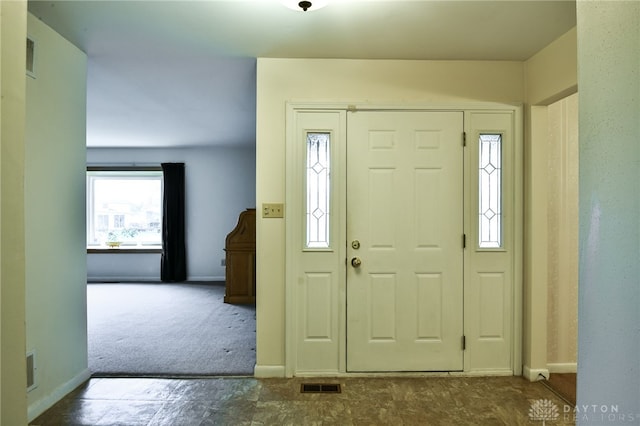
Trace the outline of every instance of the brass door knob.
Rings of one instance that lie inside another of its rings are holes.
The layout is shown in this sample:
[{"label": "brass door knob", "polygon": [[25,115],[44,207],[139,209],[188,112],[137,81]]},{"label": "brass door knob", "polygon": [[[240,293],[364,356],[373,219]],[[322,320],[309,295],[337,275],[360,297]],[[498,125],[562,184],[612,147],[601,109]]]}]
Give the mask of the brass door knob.
[{"label": "brass door knob", "polygon": [[359,257],[355,257],[351,259],[351,265],[355,268],[359,268],[362,263],[361,259]]}]

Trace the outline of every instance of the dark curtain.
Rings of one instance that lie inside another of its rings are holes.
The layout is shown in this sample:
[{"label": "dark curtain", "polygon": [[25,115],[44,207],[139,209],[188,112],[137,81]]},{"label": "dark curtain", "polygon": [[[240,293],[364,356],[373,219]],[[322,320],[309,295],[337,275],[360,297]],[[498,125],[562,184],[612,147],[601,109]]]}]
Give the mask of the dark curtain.
[{"label": "dark curtain", "polygon": [[162,282],[178,282],[185,281],[187,277],[186,266],[185,221],[185,168],[183,163],[162,163],[163,177],[163,218],[162,235],[161,278]]}]

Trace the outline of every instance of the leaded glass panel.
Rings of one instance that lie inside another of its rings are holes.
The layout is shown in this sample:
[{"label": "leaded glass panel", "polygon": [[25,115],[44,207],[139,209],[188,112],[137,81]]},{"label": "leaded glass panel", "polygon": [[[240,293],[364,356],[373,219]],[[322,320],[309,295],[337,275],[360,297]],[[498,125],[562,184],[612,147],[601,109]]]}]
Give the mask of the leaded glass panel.
[{"label": "leaded glass panel", "polygon": [[479,140],[479,248],[498,248],[502,247],[502,213],[501,208],[502,202],[501,197],[502,183],[501,179],[502,157],[501,148],[502,138],[502,134],[481,134]]},{"label": "leaded glass panel", "polygon": [[306,248],[329,248],[330,242],[330,133],[308,133],[306,140],[306,212]]}]

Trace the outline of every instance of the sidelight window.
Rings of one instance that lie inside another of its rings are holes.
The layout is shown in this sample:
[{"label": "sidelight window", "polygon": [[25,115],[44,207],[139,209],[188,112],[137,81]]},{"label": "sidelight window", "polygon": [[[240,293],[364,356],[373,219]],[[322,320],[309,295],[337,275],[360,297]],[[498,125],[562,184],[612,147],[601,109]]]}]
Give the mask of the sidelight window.
[{"label": "sidelight window", "polygon": [[329,248],[330,244],[330,166],[330,133],[307,133],[306,142],[306,248]]},{"label": "sidelight window", "polygon": [[479,183],[479,248],[502,248],[502,134],[479,134],[479,173],[478,177]]}]

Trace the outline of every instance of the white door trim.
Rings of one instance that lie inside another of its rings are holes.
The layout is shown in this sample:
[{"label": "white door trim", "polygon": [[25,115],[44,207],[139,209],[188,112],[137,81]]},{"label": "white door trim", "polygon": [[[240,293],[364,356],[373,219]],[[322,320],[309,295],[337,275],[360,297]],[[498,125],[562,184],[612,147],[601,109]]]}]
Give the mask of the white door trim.
[{"label": "white door trim", "polygon": [[[289,102],[286,106],[286,192],[285,218],[291,218],[302,213],[298,210],[300,193],[296,188],[301,188],[294,172],[298,155],[294,142],[296,138],[296,113],[303,111],[394,110],[418,111],[460,111],[466,113],[473,111],[480,112],[513,113],[513,152],[511,156],[513,171],[513,196],[511,205],[513,216],[512,232],[513,252],[512,261],[513,287],[511,293],[511,303],[513,326],[511,332],[511,371],[513,375],[522,375],[522,330],[523,266],[522,262],[523,250],[523,214],[524,210],[523,159],[523,139],[522,106],[518,104],[488,103],[442,104],[397,104]],[[300,238],[300,230],[295,221],[286,220],[285,311],[285,374],[289,377],[297,375],[319,376],[324,375],[347,375],[346,368],[346,306],[345,276],[339,288],[340,305],[335,313],[338,317],[340,338],[337,369],[329,371],[296,371],[297,359],[296,324],[296,287],[298,278],[297,273],[296,252],[290,248],[295,247],[296,238]],[[505,370],[500,369],[493,371],[489,368],[479,372],[468,370],[465,364],[465,371],[461,374],[505,374]],[[344,218],[346,211],[345,204],[346,191],[339,191],[338,196],[343,198],[334,201],[342,209],[339,215]],[[338,166],[344,166],[346,151],[338,162]],[[467,191],[471,189],[465,188],[465,199],[467,199]],[[473,166],[465,164],[466,169]]]}]

